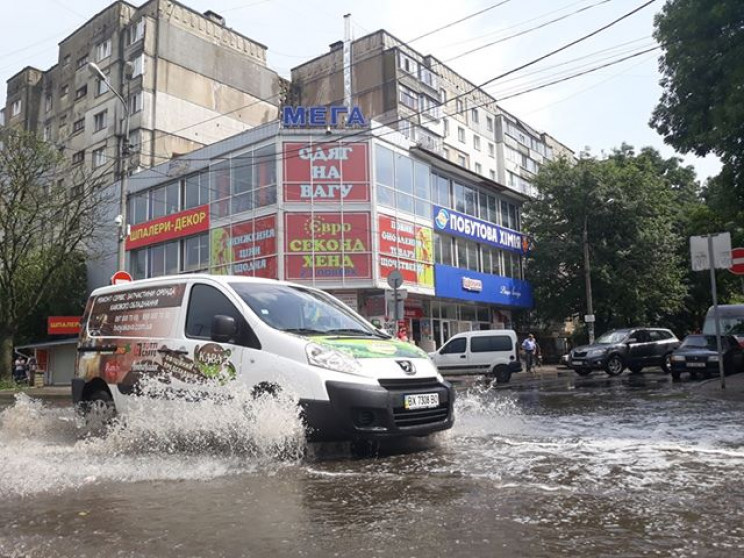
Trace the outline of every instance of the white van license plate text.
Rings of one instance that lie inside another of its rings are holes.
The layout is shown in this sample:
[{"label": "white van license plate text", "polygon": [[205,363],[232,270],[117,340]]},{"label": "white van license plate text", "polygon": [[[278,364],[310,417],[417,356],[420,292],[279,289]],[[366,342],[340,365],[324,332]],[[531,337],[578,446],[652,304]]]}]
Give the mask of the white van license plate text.
[{"label": "white van license plate text", "polygon": [[431,393],[429,394],[422,394],[406,395],[404,398],[404,407],[408,410],[412,410],[437,407],[439,404],[439,393]]}]

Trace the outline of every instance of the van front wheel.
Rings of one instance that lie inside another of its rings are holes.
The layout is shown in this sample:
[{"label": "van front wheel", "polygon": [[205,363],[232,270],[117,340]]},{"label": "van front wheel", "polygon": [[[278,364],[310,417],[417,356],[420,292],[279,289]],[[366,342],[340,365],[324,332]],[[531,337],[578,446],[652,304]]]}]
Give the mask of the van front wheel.
[{"label": "van front wheel", "polygon": [[104,430],[113,420],[116,413],[111,395],[107,390],[99,389],[92,393],[83,405],[83,409],[86,425],[90,430],[97,431]]},{"label": "van front wheel", "polygon": [[506,384],[510,382],[511,373],[507,366],[503,365],[498,365],[492,370],[492,374],[496,380],[496,384]]}]

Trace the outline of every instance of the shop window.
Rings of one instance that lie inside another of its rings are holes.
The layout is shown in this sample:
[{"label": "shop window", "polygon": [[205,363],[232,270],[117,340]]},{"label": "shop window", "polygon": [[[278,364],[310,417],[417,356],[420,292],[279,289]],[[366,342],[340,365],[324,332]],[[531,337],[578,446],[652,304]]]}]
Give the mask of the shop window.
[{"label": "shop window", "polygon": [[397,192],[404,192],[409,194],[413,193],[413,169],[412,160],[406,156],[398,155],[395,159],[395,187]]},{"label": "shop window", "polygon": [[377,183],[389,186],[394,186],[393,153],[392,151],[378,145],[375,148],[376,177]]},{"label": "shop window", "polygon": [[150,194],[151,220],[178,212],[180,208],[179,203],[179,182],[173,182],[164,186],[153,189]]},{"label": "shop window", "polygon": [[187,238],[183,240],[183,254],[182,259],[183,263],[183,267],[182,271],[188,272],[207,271],[209,263],[209,235],[206,233]]},{"label": "shop window", "polygon": [[184,179],[183,194],[184,203],[183,204],[183,209],[188,209],[202,205],[209,202],[209,172],[203,172],[189,176]]},{"label": "shop window", "polygon": [[149,206],[149,192],[145,192],[131,195],[128,210],[129,214],[128,219],[131,224],[138,224],[149,220],[149,214],[148,210]]},{"label": "shop window", "polygon": [[231,178],[229,161],[223,161],[212,166],[210,170],[212,178],[211,201],[211,213],[212,217],[224,217],[228,215],[230,207],[229,198],[231,190],[230,181]]}]

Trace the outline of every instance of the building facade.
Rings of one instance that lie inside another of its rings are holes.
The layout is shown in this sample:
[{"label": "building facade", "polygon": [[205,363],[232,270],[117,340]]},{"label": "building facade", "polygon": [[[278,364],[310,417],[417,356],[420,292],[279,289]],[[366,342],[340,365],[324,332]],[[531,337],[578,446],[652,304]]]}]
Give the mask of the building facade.
[{"label": "building facade", "polygon": [[527,197],[419,147],[397,131],[374,123],[358,129],[321,130],[289,128],[275,122],[237,135],[133,176],[129,205],[131,229],[126,245],[130,272],[136,278],[200,271],[281,279],[323,288],[389,330],[395,327],[392,301],[386,302],[387,277],[395,268],[402,272],[406,294],[400,323],[423,348],[435,348],[458,331],[510,326],[513,309],[532,307],[531,287],[522,277],[522,262],[530,246],[520,231],[520,207]]},{"label": "building facade", "polygon": [[[27,66],[8,80],[3,123],[37,133],[60,148],[73,166],[95,173],[105,182],[113,182],[118,171],[146,168],[253,127],[276,119],[283,91],[283,81],[266,64],[266,47],[226,27],[224,18],[213,12],[199,13],[173,0],[151,0],[140,7],[121,1],[114,2],[60,42],[57,64],[45,71]],[[89,64],[94,63],[108,80],[101,80]]]},{"label": "building facade", "polygon": [[[351,104],[360,106],[365,114],[396,129],[416,144],[486,179],[505,185],[511,190],[533,197],[538,194],[532,180],[543,163],[558,156],[574,157],[572,151],[544,132],[539,132],[499,106],[494,98],[435,58],[418,52],[385,31],[380,30],[351,42],[348,67],[351,86]],[[332,44],[329,52],[292,69],[291,102],[298,105],[328,105],[343,104],[346,90],[344,75],[344,42]]]}]

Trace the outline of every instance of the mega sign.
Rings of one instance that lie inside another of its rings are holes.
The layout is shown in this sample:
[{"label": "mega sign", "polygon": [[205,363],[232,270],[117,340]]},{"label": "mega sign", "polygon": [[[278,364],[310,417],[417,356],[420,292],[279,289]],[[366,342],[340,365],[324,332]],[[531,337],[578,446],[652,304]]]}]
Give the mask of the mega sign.
[{"label": "mega sign", "polygon": [[371,278],[371,265],[370,214],[365,212],[347,213],[285,213],[285,279],[314,280],[367,279]]},{"label": "mega sign", "polygon": [[132,226],[126,242],[126,249],[131,250],[145,246],[192,235],[209,230],[209,209],[208,204],[147,222]]},{"label": "mega sign", "polygon": [[284,200],[290,202],[308,202],[369,201],[368,143],[343,143],[325,144],[285,143],[283,147],[284,173]]},{"label": "mega sign", "polygon": [[313,106],[309,107],[301,106],[284,106],[282,109],[282,124],[286,127],[337,127],[344,124],[348,127],[353,126],[366,126],[367,123],[360,108],[356,106],[350,108],[345,106]]},{"label": "mega sign", "polygon": [[212,273],[242,275],[270,278],[278,278],[276,230],[276,214],[262,217],[211,230],[211,265]]},{"label": "mega sign", "polygon": [[380,275],[385,278],[393,269],[397,269],[401,272],[406,283],[430,288],[434,288],[434,281],[433,266],[434,262],[432,229],[385,215],[380,215],[379,219]]},{"label": "mega sign", "polygon": [[433,206],[433,212],[434,222],[437,229],[450,234],[463,237],[500,248],[524,254],[529,251],[529,239],[520,233],[455,211],[438,206]]}]

